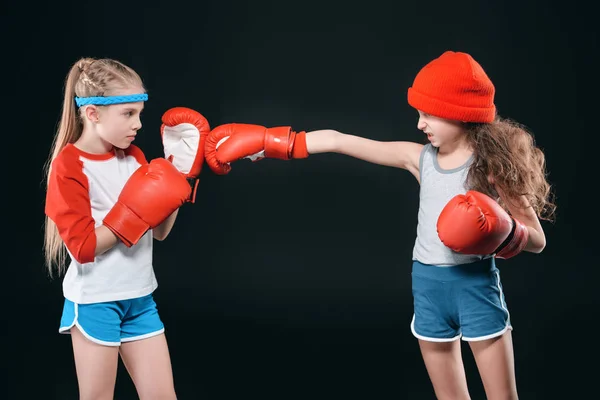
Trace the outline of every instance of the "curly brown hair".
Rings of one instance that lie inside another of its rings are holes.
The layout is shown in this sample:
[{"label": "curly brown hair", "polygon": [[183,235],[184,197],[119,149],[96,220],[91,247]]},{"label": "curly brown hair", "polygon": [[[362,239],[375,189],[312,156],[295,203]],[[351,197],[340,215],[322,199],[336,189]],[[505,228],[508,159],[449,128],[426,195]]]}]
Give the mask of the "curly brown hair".
[{"label": "curly brown hair", "polygon": [[[492,123],[466,123],[467,139],[473,150],[474,159],[469,169],[467,179],[469,188],[486,194],[495,198],[499,197],[496,188],[504,194],[506,199],[518,199],[521,195],[525,197],[540,219],[554,222],[556,207],[551,184],[547,180],[546,162],[544,152],[536,146],[533,136],[525,126],[510,119],[497,116]],[[508,211],[507,206],[500,201],[501,205]]]}]

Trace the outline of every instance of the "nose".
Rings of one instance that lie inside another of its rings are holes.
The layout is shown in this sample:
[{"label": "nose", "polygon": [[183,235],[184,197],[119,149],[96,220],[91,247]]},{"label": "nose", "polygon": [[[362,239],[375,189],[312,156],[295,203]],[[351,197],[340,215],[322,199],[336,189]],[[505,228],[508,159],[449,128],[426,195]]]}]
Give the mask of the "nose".
[{"label": "nose", "polygon": [[135,122],[135,123],[133,127],[133,129],[137,131],[137,130],[141,129],[142,125],[140,118],[138,117]]},{"label": "nose", "polygon": [[426,127],[427,126],[425,121],[424,120],[423,116],[419,116],[418,122],[417,123],[417,127],[418,129],[423,131]]}]

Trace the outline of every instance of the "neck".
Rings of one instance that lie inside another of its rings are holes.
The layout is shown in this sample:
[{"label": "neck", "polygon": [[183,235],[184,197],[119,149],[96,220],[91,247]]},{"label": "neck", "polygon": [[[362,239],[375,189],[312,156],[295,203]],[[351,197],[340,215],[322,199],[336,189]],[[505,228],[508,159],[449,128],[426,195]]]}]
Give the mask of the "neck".
[{"label": "neck", "polygon": [[463,138],[464,139],[458,139],[452,142],[447,143],[439,147],[438,154],[445,156],[455,154],[464,154],[468,153],[470,154],[474,151],[467,141]]},{"label": "neck", "polygon": [[103,154],[112,151],[113,145],[107,142],[102,139],[89,127],[84,127],[83,131],[79,139],[75,143],[74,145],[81,150],[88,153],[93,154]]}]

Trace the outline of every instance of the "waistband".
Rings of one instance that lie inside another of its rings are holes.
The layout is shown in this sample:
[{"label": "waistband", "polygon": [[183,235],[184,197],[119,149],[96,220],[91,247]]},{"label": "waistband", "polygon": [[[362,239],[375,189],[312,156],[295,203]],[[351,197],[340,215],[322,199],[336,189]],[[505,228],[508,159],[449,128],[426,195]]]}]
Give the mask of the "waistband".
[{"label": "waistband", "polygon": [[494,257],[489,258],[470,263],[442,267],[429,264],[424,264],[418,261],[414,260],[412,266],[412,273],[427,278],[438,280],[451,280],[462,279],[482,275],[486,275],[493,271],[497,270]]}]

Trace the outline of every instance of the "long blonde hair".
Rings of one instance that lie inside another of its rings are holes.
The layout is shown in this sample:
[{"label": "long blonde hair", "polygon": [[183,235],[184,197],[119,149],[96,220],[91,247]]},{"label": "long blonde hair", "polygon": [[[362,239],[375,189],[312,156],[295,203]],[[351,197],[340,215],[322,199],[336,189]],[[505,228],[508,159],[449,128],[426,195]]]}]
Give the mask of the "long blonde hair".
[{"label": "long blonde hair", "polygon": [[[469,188],[485,193],[493,197],[498,197],[496,187],[506,194],[507,199],[517,199],[521,196],[525,196],[538,218],[552,222],[555,220],[556,205],[554,201],[556,197],[548,180],[545,156],[541,149],[536,145],[533,135],[524,125],[510,119],[497,116],[493,123],[467,123],[467,140],[474,150],[474,160],[469,170],[467,179]],[[500,201],[501,205],[508,211],[507,205]]]},{"label": "long blonde hair", "polygon": [[[74,97],[108,96],[119,90],[134,86],[143,87],[142,79],[133,69],[116,60],[108,59],[81,58],[73,64],[65,79],[64,96],[61,119],[51,147],[49,157],[44,167],[47,188],[51,171],[52,162],[67,144],[76,142],[81,136],[83,129],[83,118],[75,103]],[[55,223],[46,216],[44,246],[45,262],[48,273],[52,278],[55,265],[59,276],[63,274],[66,268],[66,261],[67,253]]]}]

